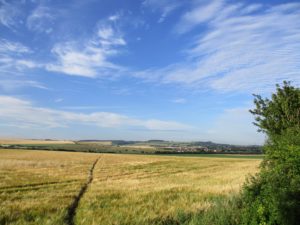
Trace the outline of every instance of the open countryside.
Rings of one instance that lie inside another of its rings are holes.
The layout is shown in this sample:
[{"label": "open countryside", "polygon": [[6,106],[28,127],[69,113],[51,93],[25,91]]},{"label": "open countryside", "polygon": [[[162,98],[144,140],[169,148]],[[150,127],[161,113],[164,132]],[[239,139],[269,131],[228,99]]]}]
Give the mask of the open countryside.
[{"label": "open countryside", "polygon": [[300,0],[66,0],[0,0],[0,225],[300,225]]}]

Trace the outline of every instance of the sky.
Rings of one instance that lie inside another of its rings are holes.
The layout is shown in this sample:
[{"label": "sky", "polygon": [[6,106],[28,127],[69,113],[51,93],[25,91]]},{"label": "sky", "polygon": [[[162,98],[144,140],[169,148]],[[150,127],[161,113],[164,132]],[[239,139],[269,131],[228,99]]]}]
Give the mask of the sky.
[{"label": "sky", "polygon": [[0,0],[0,137],[71,139],[106,139],[140,140],[159,139],[179,141],[210,141],[235,144],[262,144],[265,138],[252,123],[254,119],[248,110],[254,108],[252,93],[268,97],[275,89],[275,84],[287,80],[296,86],[300,86],[300,1],[262,0],[139,0],[70,0],[66,1],[54,0]]}]

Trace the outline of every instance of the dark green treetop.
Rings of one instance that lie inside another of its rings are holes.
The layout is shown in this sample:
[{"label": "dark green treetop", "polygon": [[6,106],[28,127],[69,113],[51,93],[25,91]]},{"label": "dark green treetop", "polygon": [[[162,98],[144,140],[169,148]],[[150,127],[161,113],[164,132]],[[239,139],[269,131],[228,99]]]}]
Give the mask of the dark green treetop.
[{"label": "dark green treetop", "polygon": [[276,93],[272,94],[271,100],[267,98],[263,99],[260,95],[255,95],[254,103],[256,108],[249,111],[255,115],[255,120],[254,124],[259,128],[259,131],[266,133],[270,138],[274,135],[281,135],[286,129],[291,128],[300,127],[300,89],[295,87],[291,86],[290,82],[284,81],[282,86],[276,84]]}]

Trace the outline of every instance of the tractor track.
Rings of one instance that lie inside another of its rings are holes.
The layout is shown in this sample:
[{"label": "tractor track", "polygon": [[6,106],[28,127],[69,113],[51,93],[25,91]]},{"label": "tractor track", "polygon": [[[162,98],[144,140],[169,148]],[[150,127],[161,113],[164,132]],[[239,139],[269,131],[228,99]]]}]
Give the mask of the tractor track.
[{"label": "tractor track", "polygon": [[74,200],[70,206],[68,207],[67,214],[65,220],[66,224],[69,225],[75,225],[74,220],[79,203],[81,199],[85,193],[92,182],[94,177],[93,175],[95,167],[100,158],[100,157],[95,160],[90,169],[88,174],[88,178],[86,182],[81,188],[78,194],[74,199]]}]

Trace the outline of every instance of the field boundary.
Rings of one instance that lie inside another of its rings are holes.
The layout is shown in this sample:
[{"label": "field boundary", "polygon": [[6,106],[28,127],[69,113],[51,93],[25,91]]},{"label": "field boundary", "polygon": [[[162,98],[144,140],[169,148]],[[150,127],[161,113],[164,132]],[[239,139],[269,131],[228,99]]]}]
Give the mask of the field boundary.
[{"label": "field boundary", "polygon": [[74,225],[74,218],[76,214],[76,211],[78,207],[80,201],[83,196],[87,190],[90,184],[92,183],[93,179],[93,175],[94,169],[96,165],[100,158],[100,157],[95,160],[90,169],[88,174],[88,178],[86,182],[81,188],[78,194],[74,199],[74,200],[67,210],[67,214],[65,220],[66,224],[69,225]]}]

